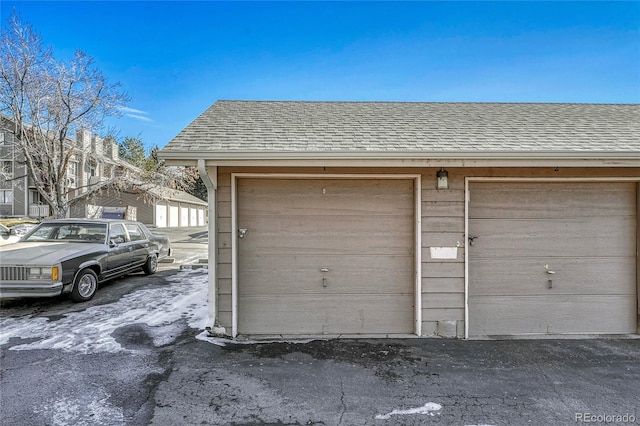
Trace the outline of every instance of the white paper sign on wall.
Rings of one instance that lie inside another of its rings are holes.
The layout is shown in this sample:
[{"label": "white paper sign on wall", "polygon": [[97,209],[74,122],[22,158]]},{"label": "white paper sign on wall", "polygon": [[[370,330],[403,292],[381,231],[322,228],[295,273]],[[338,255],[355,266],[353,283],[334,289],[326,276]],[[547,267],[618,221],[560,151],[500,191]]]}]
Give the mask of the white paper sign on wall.
[{"label": "white paper sign on wall", "polygon": [[457,259],[457,255],[458,247],[430,247],[430,253],[432,259]]}]

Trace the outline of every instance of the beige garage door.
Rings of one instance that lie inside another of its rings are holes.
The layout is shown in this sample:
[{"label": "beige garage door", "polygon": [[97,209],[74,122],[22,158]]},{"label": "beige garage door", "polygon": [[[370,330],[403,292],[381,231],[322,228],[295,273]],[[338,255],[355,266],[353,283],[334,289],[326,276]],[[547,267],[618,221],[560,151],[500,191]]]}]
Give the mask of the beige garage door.
[{"label": "beige garage door", "polygon": [[470,184],[469,235],[475,237],[469,251],[469,336],[535,334],[608,333],[636,333],[636,185],[632,183],[475,183]]},{"label": "beige garage door", "polygon": [[313,179],[242,179],[238,180],[238,228],[247,229],[243,237],[238,239],[238,333],[243,334],[381,334],[414,333],[414,226],[413,180]]}]

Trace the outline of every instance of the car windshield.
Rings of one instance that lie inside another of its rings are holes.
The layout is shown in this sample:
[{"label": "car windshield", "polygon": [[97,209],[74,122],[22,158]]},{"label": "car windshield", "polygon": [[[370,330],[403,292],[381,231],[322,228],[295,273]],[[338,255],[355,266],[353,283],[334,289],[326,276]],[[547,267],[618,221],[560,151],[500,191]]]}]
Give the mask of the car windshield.
[{"label": "car windshield", "polygon": [[45,241],[62,241],[85,242],[105,244],[106,234],[106,224],[65,223],[44,223],[38,227],[28,236],[23,240],[24,242]]}]

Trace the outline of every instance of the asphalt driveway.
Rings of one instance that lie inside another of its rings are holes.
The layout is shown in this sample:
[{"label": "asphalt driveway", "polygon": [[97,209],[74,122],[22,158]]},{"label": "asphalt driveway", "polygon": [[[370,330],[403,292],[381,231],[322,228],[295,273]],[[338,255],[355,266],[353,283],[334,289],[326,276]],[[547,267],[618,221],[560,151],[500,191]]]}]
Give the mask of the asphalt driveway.
[{"label": "asphalt driveway", "polygon": [[[138,273],[109,283],[89,303],[75,304],[63,298],[3,302],[0,312],[0,424],[5,425],[420,425],[551,425],[640,423],[640,339],[463,341],[439,339],[363,340],[318,340],[294,342],[232,342],[208,337],[202,330],[206,314],[206,269],[180,271],[179,263],[163,265],[158,274],[148,277]],[[194,255],[203,235],[198,233],[181,239],[186,257]]]},{"label": "asphalt driveway", "polygon": [[157,388],[155,399],[163,402],[155,407],[151,423],[157,425],[182,424],[297,424],[356,425],[376,424],[509,425],[549,425],[574,424],[601,417],[609,424],[637,421],[640,394],[640,340],[581,340],[471,341],[434,340],[338,340],[301,343],[269,343],[215,347],[203,342],[190,342],[186,339],[182,350],[174,352],[172,371]]}]

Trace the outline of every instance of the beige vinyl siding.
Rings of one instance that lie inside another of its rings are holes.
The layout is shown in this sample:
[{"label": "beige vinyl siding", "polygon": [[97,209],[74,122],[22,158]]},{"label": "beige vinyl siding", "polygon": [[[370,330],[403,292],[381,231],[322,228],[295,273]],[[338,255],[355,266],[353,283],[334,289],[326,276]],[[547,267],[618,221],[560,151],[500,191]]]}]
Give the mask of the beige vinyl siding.
[{"label": "beige vinyl siding", "polygon": [[[615,182],[520,182],[473,182],[470,186],[469,233],[478,237],[470,249],[469,272],[469,332],[471,336],[527,334],[608,333],[634,333],[636,329],[636,184]],[[546,266],[554,273],[548,275]]]},{"label": "beige vinyl siding", "polygon": [[636,252],[636,295],[637,301],[636,305],[637,319],[637,328],[636,333],[640,334],[640,181],[636,186]]},{"label": "beige vinyl siding", "polygon": [[83,203],[74,203],[74,204],[70,206],[69,212],[69,216],[72,218],[84,218],[86,214],[86,205]]},{"label": "beige vinyl siding", "polygon": [[[464,177],[449,171],[449,190],[435,190],[435,170],[431,173],[423,173],[422,178],[422,325],[422,336],[432,336],[438,334],[439,323],[447,322],[454,324],[453,329],[446,337],[463,336],[464,329]],[[457,259],[431,259],[430,247],[456,247],[459,242]]]},{"label": "beige vinyl siding", "polygon": [[413,181],[393,179],[260,179],[240,178],[238,182],[238,227],[247,229],[246,235],[238,240],[238,333],[243,334],[408,334],[414,332],[414,220]]},{"label": "beige vinyl siding", "polygon": [[218,187],[216,197],[217,201],[216,218],[218,233],[217,243],[218,247],[218,284],[217,310],[220,325],[226,328],[230,332],[232,328],[232,260],[231,237],[232,233],[231,206],[231,174],[228,172],[218,174]]},{"label": "beige vinyl siding", "polygon": [[86,217],[86,204],[93,204],[105,207],[123,207],[132,206],[136,208],[136,220],[143,223],[151,225],[155,223],[154,210],[154,200],[142,194],[123,192],[117,192],[109,191],[105,193],[101,193],[99,199],[93,200],[89,197],[87,200],[74,204],[70,211],[71,217]]}]

